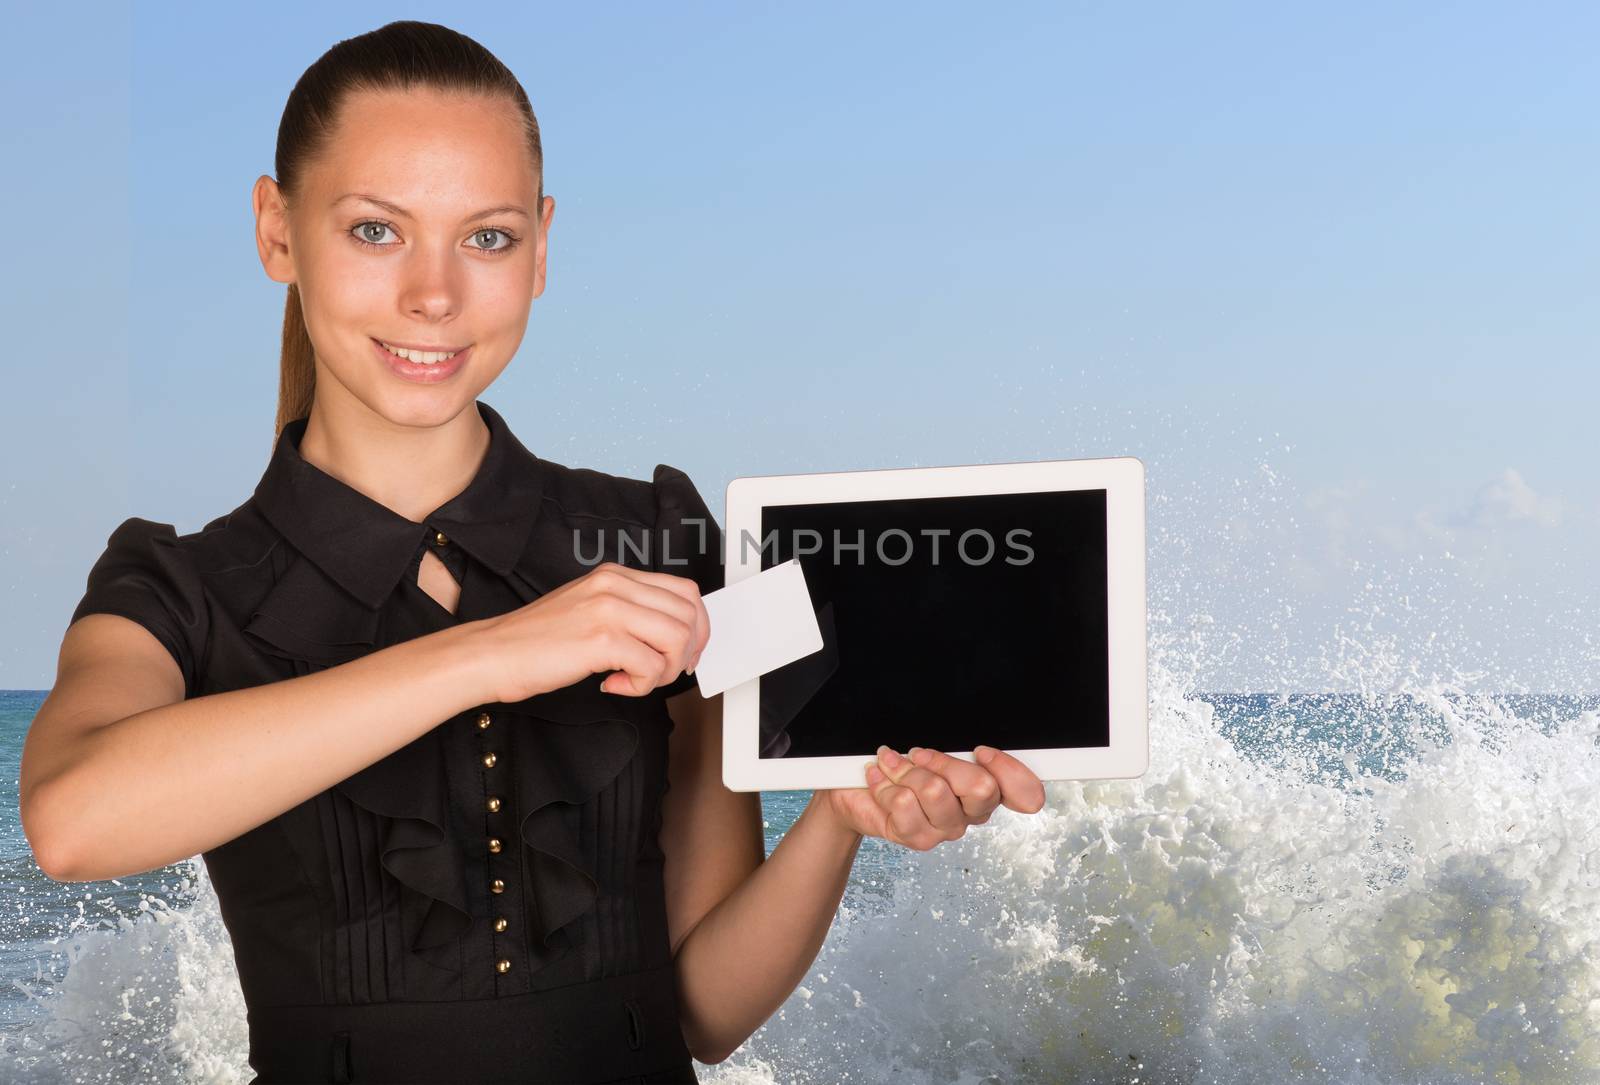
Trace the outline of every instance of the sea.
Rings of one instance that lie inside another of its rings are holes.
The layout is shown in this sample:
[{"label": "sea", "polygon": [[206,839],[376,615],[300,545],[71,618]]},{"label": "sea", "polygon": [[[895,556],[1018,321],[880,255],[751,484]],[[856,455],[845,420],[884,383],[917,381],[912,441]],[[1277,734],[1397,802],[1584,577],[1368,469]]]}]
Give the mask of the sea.
[{"label": "sea", "polygon": [[[824,946],[791,998],[722,1064],[695,1066],[702,1083],[1109,1084],[1600,1083],[1600,697],[1468,692],[1443,686],[1322,694],[1202,692],[1155,662],[1150,672],[1150,769],[1137,780],[1049,781],[1046,809],[1030,816],[1003,808],[959,839],[920,852],[868,838]],[[0,876],[7,899],[0,925],[0,1083],[249,1083],[244,1009],[217,901],[198,859],[130,878],[90,883],[53,883],[35,865],[17,818],[17,773],[24,736],[44,692],[0,690]],[[810,793],[763,793],[768,853],[777,847]]]}]

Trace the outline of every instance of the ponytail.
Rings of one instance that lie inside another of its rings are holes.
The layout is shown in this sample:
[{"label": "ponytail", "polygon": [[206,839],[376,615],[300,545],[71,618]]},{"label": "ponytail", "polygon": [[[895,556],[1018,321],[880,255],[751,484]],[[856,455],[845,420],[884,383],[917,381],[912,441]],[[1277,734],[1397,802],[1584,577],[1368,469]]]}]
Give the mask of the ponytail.
[{"label": "ponytail", "polygon": [[309,415],[315,388],[314,350],[305,323],[297,284],[288,285],[282,336],[278,405],[274,433],[274,444],[288,422]]}]

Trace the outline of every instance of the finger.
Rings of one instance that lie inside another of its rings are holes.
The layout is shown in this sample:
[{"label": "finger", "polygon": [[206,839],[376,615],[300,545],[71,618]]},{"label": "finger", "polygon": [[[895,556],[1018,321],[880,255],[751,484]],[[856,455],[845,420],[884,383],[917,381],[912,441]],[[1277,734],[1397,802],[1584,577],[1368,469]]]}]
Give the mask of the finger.
[{"label": "finger", "polygon": [[638,584],[652,586],[660,590],[674,594],[686,604],[688,608],[681,612],[684,619],[694,631],[685,652],[683,671],[692,673],[710,636],[710,620],[701,595],[698,583],[691,578],[665,573],[634,569],[614,562],[607,562],[596,568],[607,568],[625,575],[628,580]]},{"label": "finger", "polygon": [[673,665],[670,659],[647,643],[623,629],[608,629],[603,632],[607,650],[606,657],[611,673],[602,678],[599,688],[604,692],[635,696],[645,696],[671,679]]},{"label": "finger", "polygon": [[710,619],[697,582],[690,578],[668,574],[652,574],[665,577],[660,587],[676,593],[691,606],[693,612],[688,621],[692,628],[690,643],[686,652],[685,670],[691,674],[710,638]]},{"label": "finger", "polygon": [[652,571],[636,569],[614,562],[607,561],[600,564],[578,583],[585,583],[591,591],[621,594],[638,601],[653,600],[660,608],[682,616],[687,623],[695,611],[704,608],[699,601],[698,585],[691,579]]},{"label": "finger", "polygon": [[1046,803],[1043,782],[1029,768],[1010,754],[985,746],[977,746],[974,751],[975,759],[992,773],[1001,787],[1003,805],[1023,813],[1038,813]]},{"label": "finger", "polygon": [[896,843],[919,850],[926,850],[938,842],[939,838],[923,812],[915,795],[910,789],[900,786],[887,776],[877,762],[867,762],[866,775],[873,800],[882,811],[885,819],[884,838]]},{"label": "finger", "polygon": [[677,618],[648,606],[641,606],[619,598],[613,605],[612,624],[641,641],[662,655],[667,663],[660,680],[661,685],[672,680],[685,670],[688,662],[686,656],[690,627]]},{"label": "finger", "polygon": [[711,624],[708,611],[705,606],[697,586],[695,599],[703,620],[702,634],[689,669],[691,673],[698,665],[702,654],[709,641],[711,633]]},{"label": "finger", "polygon": [[674,590],[680,590],[686,599],[691,601],[696,610],[695,635],[686,669],[687,673],[692,673],[709,641],[711,633],[710,619],[697,583],[692,579],[684,577],[674,577],[680,584],[674,586]]},{"label": "finger", "polygon": [[682,671],[682,654],[689,628],[678,619],[651,607],[638,605],[618,595],[606,593],[585,601],[597,623],[594,633],[599,637],[602,657],[608,667],[627,672],[627,681],[615,680],[614,675],[608,675],[599,683],[602,691],[643,696],[673,680]]},{"label": "finger", "polygon": [[878,763],[882,771],[899,786],[909,790],[915,798],[922,816],[931,830],[942,840],[957,839],[965,832],[968,821],[959,801],[946,780],[938,774],[915,764],[886,746],[879,746]]},{"label": "finger", "polygon": [[[606,575],[590,574],[594,579],[592,600],[612,596],[644,611],[651,611],[674,618],[683,632],[665,643],[660,639],[674,628],[652,620],[641,626],[630,623],[645,620],[638,614],[623,618],[631,632],[650,643],[670,659],[672,670],[668,681],[692,665],[696,649],[697,626],[704,612],[703,604],[684,598],[681,591],[661,582],[684,579],[646,572],[608,563]],[[659,579],[653,581],[638,579],[635,575]]]},{"label": "finger", "polygon": [[984,767],[933,749],[913,747],[906,753],[913,763],[943,776],[960,802],[969,824],[984,824],[1001,801],[1001,788],[994,776]]},{"label": "finger", "polygon": [[692,590],[692,603],[696,612],[692,623],[693,631],[687,654],[686,673],[692,673],[699,662],[700,657],[709,641],[711,631],[709,614],[699,593],[698,586],[692,581],[687,581]]}]

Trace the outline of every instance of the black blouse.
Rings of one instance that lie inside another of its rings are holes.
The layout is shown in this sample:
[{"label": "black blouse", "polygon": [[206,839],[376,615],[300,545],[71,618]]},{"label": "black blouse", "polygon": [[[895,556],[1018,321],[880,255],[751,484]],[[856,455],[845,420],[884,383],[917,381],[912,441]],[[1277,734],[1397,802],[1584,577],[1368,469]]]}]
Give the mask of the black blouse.
[{"label": "black blouse", "polygon": [[[476,705],[298,806],[203,855],[231,941],[247,1010],[254,1082],[307,1081],[695,1081],[679,1027],[658,840],[671,720],[664,700],[695,685],[687,674],[643,699],[602,693],[600,674],[521,702]],[[250,500],[193,534],[177,536],[172,525],[131,517],[113,531],[73,615],[116,613],[141,623],[174,655],[191,698],[306,675],[427,633],[517,609],[606,560],[693,578],[705,594],[723,585],[721,531],[685,473],[657,464],[650,482],[560,465],[525,450],[496,410],[476,402],[492,436],[486,457],[469,487],[419,522],[410,521],[304,460],[298,449],[307,419],[288,423]],[[431,548],[461,584],[454,616],[417,585],[420,561]]]}]

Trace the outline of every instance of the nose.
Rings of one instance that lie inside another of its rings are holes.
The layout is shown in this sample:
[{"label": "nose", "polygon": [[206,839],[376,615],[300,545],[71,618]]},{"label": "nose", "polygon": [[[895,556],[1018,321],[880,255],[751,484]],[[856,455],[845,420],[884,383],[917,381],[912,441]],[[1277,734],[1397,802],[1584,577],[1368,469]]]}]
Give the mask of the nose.
[{"label": "nose", "polygon": [[448,320],[460,311],[464,286],[464,277],[458,259],[452,251],[441,246],[417,246],[408,257],[400,306],[408,317],[432,323]]}]

